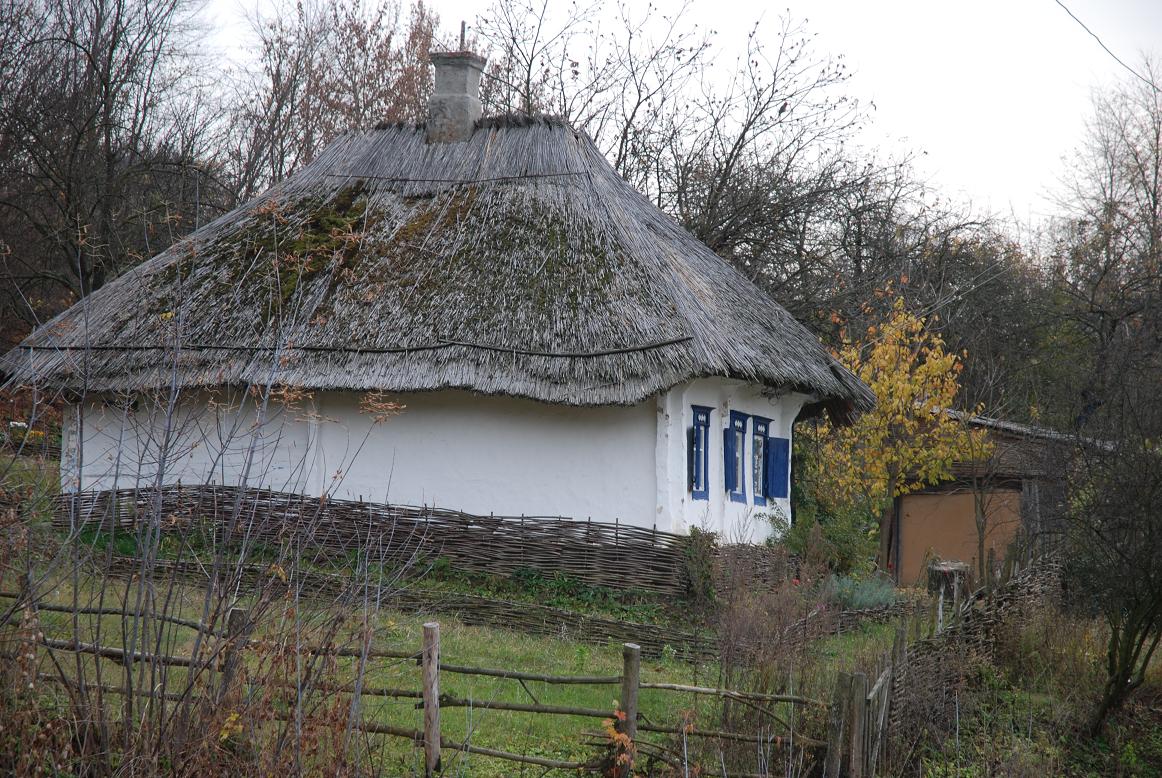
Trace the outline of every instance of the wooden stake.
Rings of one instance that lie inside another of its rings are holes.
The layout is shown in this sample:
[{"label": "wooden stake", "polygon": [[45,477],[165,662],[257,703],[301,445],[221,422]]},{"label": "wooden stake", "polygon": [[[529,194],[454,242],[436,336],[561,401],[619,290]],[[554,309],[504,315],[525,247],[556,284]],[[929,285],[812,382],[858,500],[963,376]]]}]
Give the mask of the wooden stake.
[{"label": "wooden stake", "polygon": [[846,715],[846,709],[850,693],[851,678],[849,674],[840,672],[837,677],[836,685],[828,717],[827,751],[825,760],[824,773],[824,778],[839,778],[842,762]]},{"label": "wooden stake", "polygon": [[[638,703],[638,694],[640,675],[640,646],[633,643],[623,643],[623,666],[620,707],[626,718],[622,723],[624,733],[632,740],[636,740]],[[631,761],[625,765],[624,776],[632,775],[632,751],[630,755]]]},{"label": "wooden stake", "polygon": [[851,677],[851,683],[849,707],[850,750],[849,773],[850,778],[865,778],[866,772],[866,744],[868,680],[866,675],[862,673],[854,673]]},{"label": "wooden stake", "polygon": [[440,752],[441,746],[439,699],[439,623],[432,622],[423,624],[422,673],[424,721],[425,775],[429,778],[441,770]]},{"label": "wooden stake", "polygon": [[227,641],[223,659],[221,683],[219,694],[219,700],[226,696],[229,690],[240,665],[242,652],[246,647],[246,637],[248,617],[248,609],[235,607],[230,609],[227,616]]}]

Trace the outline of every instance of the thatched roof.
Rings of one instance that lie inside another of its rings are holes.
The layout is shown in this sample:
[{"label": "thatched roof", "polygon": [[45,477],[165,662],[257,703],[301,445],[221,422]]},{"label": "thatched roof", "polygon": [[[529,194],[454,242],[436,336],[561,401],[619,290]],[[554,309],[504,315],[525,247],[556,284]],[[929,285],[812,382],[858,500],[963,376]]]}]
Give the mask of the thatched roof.
[{"label": "thatched roof", "polygon": [[829,356],[811,332],[622,180],[586,136],[555,120],[484,119],[466,143],[426,144],[423,128],[396,125],[341,137],[302,171],[107,285],[42,327],[0,361],[0,368],[20,381],[94,390],[137,390],[171,385],[200,386],[270,382],[313,389],[412,391],[454,388],[575,405],[632,404],[695,376],[726,376],[814,395],[841,417],[875,402],[870,390]]}]

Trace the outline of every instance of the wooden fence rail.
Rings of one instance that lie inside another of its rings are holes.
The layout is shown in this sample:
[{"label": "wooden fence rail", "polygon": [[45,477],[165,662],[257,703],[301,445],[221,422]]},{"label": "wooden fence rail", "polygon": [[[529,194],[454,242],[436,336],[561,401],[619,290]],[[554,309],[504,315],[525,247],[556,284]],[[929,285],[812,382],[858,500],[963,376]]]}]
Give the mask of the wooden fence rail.
[{"label": "wooden fence rail", "polygon": [[[417,661],[421,668],[421,689],[399,689],[351,684],[313,683],[312,691],[414,699],[423,712],[424,729],[419,731],[371,721],[356,721],[351,726],[362,732],[409,739],[422,749],[426,776],[438,774],[443,766],[442,751],[452,750],[548,768],[596,771],[600,760],[570,761],[487,748],[447,738],[441,732],[440,709],[470,707],[536,715],[573,716],[594,719],[613,719],[621,732],[637,744],[639,733],[705,738],[746,743],[769,742],[769,736],[659,724],[641,719],[637,706],[640,689],[686,694],[709,695],[732,699],[820,706],[825,703],[799,695],[777,695],[640,680],[640,647],[628,642],[623,647],[623,672],[614,676],[569,676],[442,663],[438,624],[424,623],[419,651],[350,648],[332,645],[281,646],[302,653],[348,657],[379,657]],[[244,653],[280,646],[280,642],[249,638],[249,612],[235,607],[228,612],[226,631],[207,630],[201,622],[172,618],[166,623],[221,637],[201,657],[179,656],[156,652],[127,650],[98,643],[41,636],[36,642],[49,651],[77,652],[127,665],[142,663],[216,671],[220,678],[210,686],[212,699],[222,700],[234,686],[243,683]],[[620,685],[619,706],[623,716],[613,716],[609,709],[489,700],[471,700],[440,692],[441,673],[556,684]],[[147,698],[189,702],[193,699],[188,691],[177,693],[159,689],[128,690],[112,684],[83,684],[86,688]],[[91,615],[129,618],[141,615],[112,609],[82,607],[78,610]],[[73,606],[33,601],[32,609],[50,612],[69,612]],[[827,744],[796,733],[794,741],[800,748],[821,748]],[[41,672],[37,677],[49,682],[79,685],[75,679]],[[295,690],[291,682],[263,681],[262,685]],[[640,745],[652,754],[658,746],[642,741]],[[632,762],[623,766],[629,776]],[[257,682],[246,680],[248,687]]]},{"label": "wooden fence rail", "polygon": [[[199,621],[177,617],[168,614],[120,609],[74,605],[58,605],[47,603],[28,601],[38,611],[83,615],[92,615],[129,618],[137,617],[190,628],[215,637],[226,637],[225,633],[215,630]],[[16,600],[9,614],[0,615],[0,627],[18,618],[20,608],[24,603],[24,598],[20,593],[0,591],[0,599]]]}]

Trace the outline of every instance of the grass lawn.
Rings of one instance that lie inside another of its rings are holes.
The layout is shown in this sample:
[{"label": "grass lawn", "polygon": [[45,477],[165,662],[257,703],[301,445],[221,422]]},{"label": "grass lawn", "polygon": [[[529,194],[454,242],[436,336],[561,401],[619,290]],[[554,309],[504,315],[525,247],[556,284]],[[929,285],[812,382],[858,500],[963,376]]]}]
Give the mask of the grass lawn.
[{"label": "grass lawn", "polygon": [[[621,645],[597,646],[464,624],[445,614],[428,616],[382,611],[375,616],[374,648],[419,652],[423,622],[435,620],[441,624],[441,658],[444,663],[559,675],[619,676],[622,666]],[[584,743],[585,733],[600,733],[602,721],[596,718],[457,707],[441,710],[443,735],[480,746],[565,760],[590,758],[596,751]],[[564,685],[445,673],[440,676],[441,692],[471,701],[506,701],[615,710],[619,686]],[[638,705],[645,721],[664,726],[678,726],[684,711],[696,710],[696,726],[719,729],[720,705],[716,698],[665,691],[641,690]],[[669,658],[642,661],[642,681],[715,686],[718,668],[713,663],[693,664]],[[365,696],[363,719],[410,729],[423,729],[422,713],[415,700]],[[374,659],[369,662],[365,685],[420,690],[420,669],[413,660]],[[403,738],[371,736],[376,758],[389,774],[409,774],[422,767],[422,754]],[[476,755],[445,753],[451,775],[544,775],[544,768],[527,767]],[[87,641],[98,639],[105,646],[122,646],[122,619],[117,616],[79,615],[79,639]],[[201,612],[201,591],[184,585],[173,589],[170,614],[196,619]],[[193,630],[178,626],[163,626],[160,652],[188,656],[193,644]],[[39,625],[47,638],[69,639],[73,636],[71,614],[41,612]],[[139,587],[107,578],[104,607],[119,607],[124,598],[132,604]],[[122,670],[118,662],[85,656],[86,676],[92,682],[95,663],[101,662],[104,683],[119,684]],[[357,659],[339,658],[333,668],[333,683],[351,683]],[[44,601],[66,605],[72,601],[73,585],[61,578]],[[98,598],[101,580],[93,577],[80,584],[80,605],[93,605]],[[303,603],[299,617],[312,624],[326,612],[311,613],[311,604]],[[187,671],[173,667],[170,683],[180,690]],[[254,674],[263,674],[256,656],[247,660]],[[74,675],[72,654],[57,653],[70,659],[62,664]],[[41,671],[52,670],[46,656],[41,661]]]},{"label": "grass lawn", "polygon": [[[384,610],[374,614],[372,628],[374,648],[419,653],[422,623],[433,620],[441,624],[441,657],[444,663],[555,675],[618,676],[623,666],[621,645],[594,645],[494,628],[467,625],[450,615],[407,614]],[[683,624],[682,603],[644,593],[588,587],[560,577],[543,576],[533,571],[503,579],[466,575],[436,561],[426,577],[415,585],[432,590],[539,603],[626,620]],[[493,749],[563,760],[585,760],[597,754],[592,740],[601,738],[601,718],[491,710],[472,706],[442,709],[442,731],[446,737]],[[763,688],[791,687],[796,693],[829,701],[837,672],[867,667],[890,648],[893,632],[890,626],[870,625],[854,632],[822,639],[809,648],[807,664],[783,663],[773,677],[757,678]],[[620,692],[619,685],[563,685],[444,673],[440,679],[442,693],[477,703],[502,701],[598,709],[612,715]],[[0,461],[1,482],[37,496],[28,528],[33,533],[36,558],[47,560],[60,539],[48,525],[49,500],[59,490],[53,463],[11,457]],[[101,574],[99,565],[85,565],[86,573],[75,578],[62,573],[59,557],[51,579],[38,588],[48,603],[83,605],[113,608],[134,604],[141,585]],[[698,729],[721,729],[723,712],[719,698],[658,690],[642,690],[638,702],[643,722],[672,728],[690,720]],[[95,641],[110,648],[124,646],[126,625],[120,616],[72,615],[42,611],[39,626],[47,638]],[[720,669],[715,662],[692,663],[678,660],[672,651],[657,660],[642,660],[642,681],[719,687]],[[422,754],[409,740],[372,734],[366,745],[387,775],[422,774]],[[422,712],[412,698],[363,697],[363,720],[413,730],[422,730]],[[456,752],[445,752],[447,775],[546,775],[545,769]],[[372,659],[364,681],[367,686],[420,690],[420,669],[413,660]],[[171,603],[160,610],[185,619],[201,620],[204,591],[191,585],[155,583],[154,596]],[[191,654],[194,634],[189,628],[153,623],[146,650],[179,656]],[[107,552],[132,555],[138,550],[131,532],[106,537],[83,531],[72,551],[86,548],[98,560]],[[247,654],[247,673],[252,677],[294,682],[296,666],[292,660],[272,671],[273,658],[254,652]],[[773,711],[815,737],[822,737],[822,711],[771,704]],[[87,681],[94,681],[98,664],[103,684],[121,685],[124,669],[118,662],[83,655],[80,667]],[[304,600],[294,609],[300,623],[317,626],[337,609]],[[329,683],[348,684],[354,679],[356,659],[340,658],[327,667]],[[181,690],[187,677],[185,669],[171,667],[167,688]],[[66,676],[78,673],[73,655],[56,651]],[[271,637],[280,632],[271,617],[256,630],[255,638]],[[351,614],[340,643],[354,646],[355,613]],[[325,702],[337,710],[347,707],[350,695],[334,695]],[[45,650],[39,657],[40,672],[56,672]],[[63,699],[61,687],[44,684],[41,693]],[[643,733],[640,738],[662,743],[671,736]],[[713,758],[715,743],[694,737],[691,742],[708,748]],[[175,551],[164,538],[158,550],[163,558]],[[0,588],[14,589],[11,579],[0,582]],[[248,719],[253,710],[237,712]]]},{"label": "grass lawn", "polygon": [[[441,624],[441,662],[557,675],[618,676],[622,669],[621,645],[590,645],[563,639],[536,637],[506,630],[465,625],[450,615],[419,615],[382,611],[375,615],[374,648],[420,652],[422,623],[435,620]],[[441,710],[443,735],[479,746],[564,760],[585,760],[597,753],[589,742],[603,728],[599,718],[455,707]],[[620,692],[617,685],[567,685],[445,673],[439,678],[442,693],[475,702],[502,701],[591,708],[613,712]],[[795,680],[795,692],[827,701],[836,672],[855,668],[889,650],[894,632],[891,626],[869,625],[859,630],[818,640],[811,650],[822,659]],[[661,726],[677,726],[689,715],[699,729],[721,729],[721,703],[716,697],[647,689],[640,691],[639,708],[644,721]],[[669,656],[642,662],[642,681],[717,687],[719,669],[715,663],[690,663]],[[414,730],[423,729],[422,713],[415,700],[364,696],[363,720]],[[405,739],[374,735],[367,740],[376,760],[389,775],[422,772],[422,753]],[[545,775],[544,769],[463,753],[445,752],[445,760],[453,775]],[[365,679],[366,686],[420,690],[420,668],[412,660],[371,659]],[[104,608],[133,602],[140,587],[117,579],[92,576],[80,582],[80,605],[95,605],[104,584]],[[80,640],[95,641],[99,627],[101,644],[122,646],[122,619],[117,616],[78,616]],[[158,598],[171,597],[170,613],[185,618],[200,618],[203,592],[186,584],[168,589],[156,587]],[[163,626],[160,652],[188,656],[193,646],[193,630],[178,626]],[[71,614],[41,612],[41,629],[48,638],[70,639],[73,635]],[[122,668],[116,661],[85,656],[86,677],[92,681],[94,665],[101,662],[104,683],[120,684]],[[340,657],[329,670],[331,683],[351,683],[357,659]],[[47,591],[45,602],[69,604],[75,591],[69,579],[61,577]],[[821,736],[822,713],[798,707],[795,716],[797,729],[808,725],[813,736]],[[330,612],[303,602],[297,610],[300,620],[313,625]],[[271,677],[269,661],[250,654],[247,669],[252,675]],[[172,668],[169,688],[181,689],[185,679],[185,669]],[[270,624],[254,636],[269,637],[277,630]],[[791,716],[789,705],[773,706],[785,719]],[[663,742],[667,735],[647,734],[644,738]],[[52,670],[46,658],[41,660],[41,671]],[[293,671],[275,677],[291,682]],[[71,654],[63,665],[73,674]]]}]

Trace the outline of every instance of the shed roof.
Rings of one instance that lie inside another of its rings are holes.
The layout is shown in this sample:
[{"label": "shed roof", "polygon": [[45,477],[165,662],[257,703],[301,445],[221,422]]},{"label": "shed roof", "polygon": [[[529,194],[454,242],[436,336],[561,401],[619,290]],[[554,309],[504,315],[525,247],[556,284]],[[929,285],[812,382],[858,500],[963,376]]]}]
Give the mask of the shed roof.
[{"label": "shed roof", "polygon": [[777,304],[620,178],[588,137],[558,120],[493,118],[479,121],[468,143],[427,143],[422,126],[394,125],[342,136],[301,171],[105,286],[43,326],[0,362],[19,381],[102,391],[272,382],[312,389],[412,391],[454,388],[575,405],[632,404],[693,377],[722,376],[812,395],[840,419],[874,404],[872,392],[828,354],[816,337]]}]

